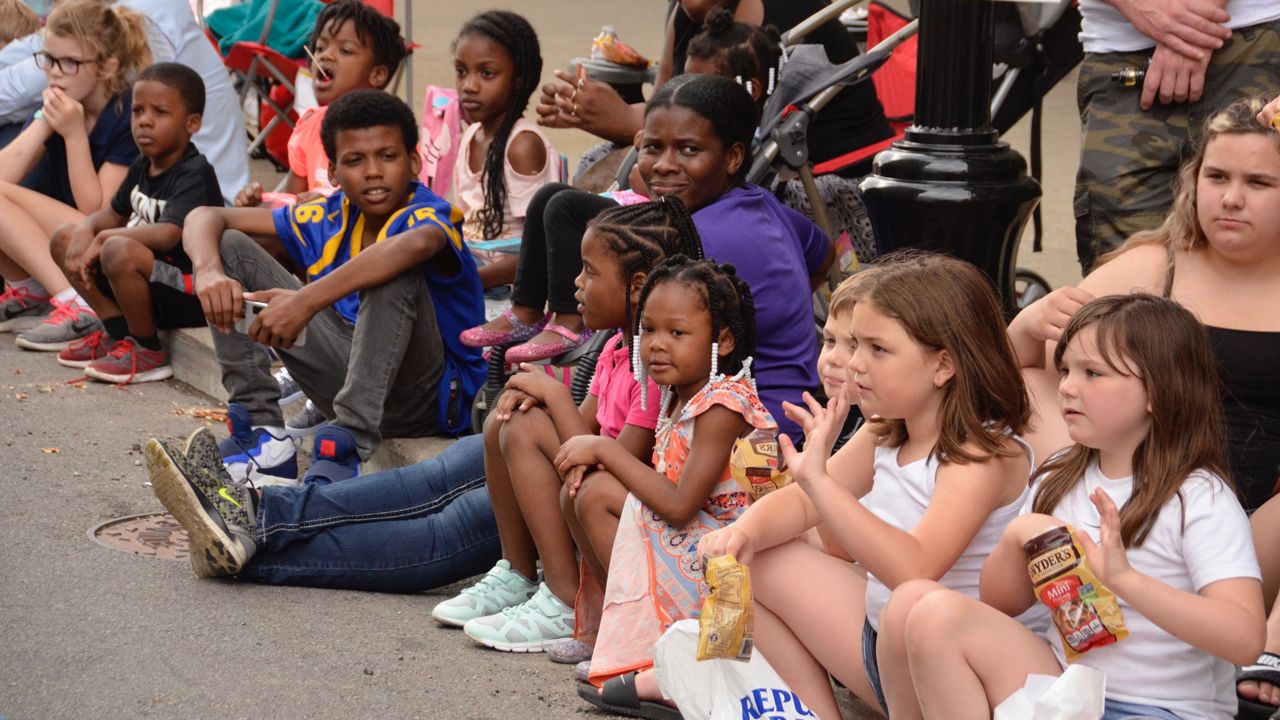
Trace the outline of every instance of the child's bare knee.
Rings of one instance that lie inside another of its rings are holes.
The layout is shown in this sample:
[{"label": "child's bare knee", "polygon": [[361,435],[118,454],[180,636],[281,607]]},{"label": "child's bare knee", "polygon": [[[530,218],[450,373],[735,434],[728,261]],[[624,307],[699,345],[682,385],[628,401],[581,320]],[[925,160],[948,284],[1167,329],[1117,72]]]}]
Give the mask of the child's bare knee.
[{"label": "child's bare knee", "polygon": [[905,638],[908,652],[917,652],[935,645],[954,635],[954,630],[963,624],[967,597],[953,591],[943,589],[925,594],[915,602],[909,613],[905,623]]},{"label": "child's bare knee", "polygon": [[910,614],[921,599],[937,590],[945,589],[942,585],[932,580],[914,579],[900,584],[893,592],[889,600],[882,610],[880,624],[882,633],[887,627],[900,636]]},{"label": "child's bare knee", "polygon": [[[514,412],[510,418],[503,423],[498,434],[501,449],[504,453],[510,451],[537,447],[541,436],[547,429],[546,422],[550,416],[541,408],[532,408],[525,411]],[[555,428],[549,428],[553,433]]]},{"label": "child's bare knee", "polygon": [[51,256],[60,264],[64,261],[70,242],[71,236],[75,226],[73,224],[67,223],[56,228],[51,236],[50,242]]},{"label": "child's bare knee", "polygon": [[133,239],[123,236],[111,236],[104,241],[101,249],[100,262],[103,273],[109,277],[117,277],[127,274],[140,272],[144,261],[144,253],[149,260],[150,251]]},{"label": "child's bare knee", "polygon": [[579,516],[595,511],[599,511],[607,508],[610,486],[619,482],[609,473],[604,471],[595,471],[585,476],[576,493],[574,500],[574,509]]}]

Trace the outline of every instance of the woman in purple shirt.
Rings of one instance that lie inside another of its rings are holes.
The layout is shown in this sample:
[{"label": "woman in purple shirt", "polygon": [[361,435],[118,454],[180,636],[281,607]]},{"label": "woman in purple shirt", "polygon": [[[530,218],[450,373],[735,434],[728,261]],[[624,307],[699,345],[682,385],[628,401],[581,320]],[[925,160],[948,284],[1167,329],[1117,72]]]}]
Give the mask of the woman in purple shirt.
[{"label": "woman in purple shirt", "polygon": [[645,125],[639,136],[638,171],[654,197],[676,195],[692,210],[706,257],[734,264],[755,298],[758,339],[754,368],[761,398],[783,430],[793,438],[802,437],[798,427],[782,413],[782,400],[797,402],[802,392],[819,386],[816,368],[818,348],[811,299],[812,290],[823,280],[835,256],[830,242],[818,227],[762,188],[742,182],[750,161],[750,147],[755,128],[755,106],[748,92],[731,80],[717,76],[683,75],[663,86],[646,106]]}]

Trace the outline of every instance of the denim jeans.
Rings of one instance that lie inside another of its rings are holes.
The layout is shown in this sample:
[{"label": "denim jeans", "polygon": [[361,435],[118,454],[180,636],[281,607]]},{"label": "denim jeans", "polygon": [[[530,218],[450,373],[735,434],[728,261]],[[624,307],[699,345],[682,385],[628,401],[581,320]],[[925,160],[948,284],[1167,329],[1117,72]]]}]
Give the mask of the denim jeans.
[{"label": "denim jeans", "polygon": [[498,533],[485,483],[482,435],[463,437],[438,456],[412,466],[373,474],[329,485],[295,488],[263,487],[257,522],[258,550],[239,575],[240,579],[271,584],[392,592],[415,592],[446,585],[488,571],[501,556]]}]

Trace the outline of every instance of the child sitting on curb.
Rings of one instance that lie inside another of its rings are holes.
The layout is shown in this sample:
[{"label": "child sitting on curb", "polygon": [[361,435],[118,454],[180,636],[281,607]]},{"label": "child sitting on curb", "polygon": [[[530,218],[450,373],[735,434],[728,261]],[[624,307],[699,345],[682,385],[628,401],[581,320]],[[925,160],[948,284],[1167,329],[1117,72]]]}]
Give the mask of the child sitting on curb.
[{"label": "child sitting on curb", "polygon": [[[277,382],[271,377],[268,354],[254,342],[273,347],[302,389],[333,422],[318,429],[308,480],[325,483],[351,478],[380,443],[384,433],[406,436],[461,433],[469,429],[471,397],[484,380],[485,367],[479,352],[457,343],[458,332],[482,318],[482,299],[478,274],[455,224],[461,217],[451,206],[415,180],[420,170],[417,121],[405,102],[382,91],[362,90],[349,93],[329,107],[322,130],[331,179],[342,189],[329,198],[280,208],[207,208],[193,214],[184,231],[184,245],[194,264],[197,294],[214,333],[214,344],[231,402],[228,411],[233,435],[222,443],[223,457],[233,478],[296,485],[296,451],[284,433]],[[244,334],[233,330],[244,314],[245,300],[265,304]],[[293,271],[306,271],[307,285],[300,284]]]},{"label": "child sitting on curb", "polygon": [[161,346],[157,329],[203,326],[203,313],[192,286],[191,262],[181,247],[182,226],[188,214],[198,206],[222,206],[221,190],[212,166],[190,140],[201,125],[205,101],[204,82],[192,68],[174,63],[160,63],[145,70],[134,85],[131,128],[140,152],[108,207],[95,211],[78,224],[60,226],[52,236],[52,252],[69,281],[101,319],[103,328],[69,345],[58,354],[60,364],[84,369],[86,377],[116,383],[156,381],[172,376],[168,354]]}]

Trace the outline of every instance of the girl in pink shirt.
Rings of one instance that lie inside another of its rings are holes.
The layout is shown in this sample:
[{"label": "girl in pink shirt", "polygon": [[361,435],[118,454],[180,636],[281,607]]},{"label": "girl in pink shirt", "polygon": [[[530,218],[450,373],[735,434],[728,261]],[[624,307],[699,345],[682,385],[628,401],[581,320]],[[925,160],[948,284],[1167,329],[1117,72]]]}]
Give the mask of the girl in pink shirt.
[{"label": "girl in pink shirt", "polygon": [[[477,584],[434,608],[433,617],[444,624],[462,626],[475,642],[504,651],[536,652],[557,641],[573,637],[575,626],[574,608],[580,577],[575,541],[584,542],[585,535],[562,514],[562,483],[552,462],[564,441],[576,435],[596,434],[616,439],[636,457],[648,463],[652,455],[659,392],[655,385],[643,393],[634,376],[626,333],[621,333],[603,349],[589,396],[576,408],[566,387],[531,365],[512,377],[484,428],[487,483],[501,538],[503,559]],[[698,252],[687,211],[677,199],[613,208],[592,221],[582,241],[583,269],[576,280],[578,306],[588,326],[599,331],[631,326],[641,287],[648,273],[669,255]],[[593,565],[589,573],[604,583],[604,569]],[[541,559],[545,581],[538,583],[536,560]]]}]

